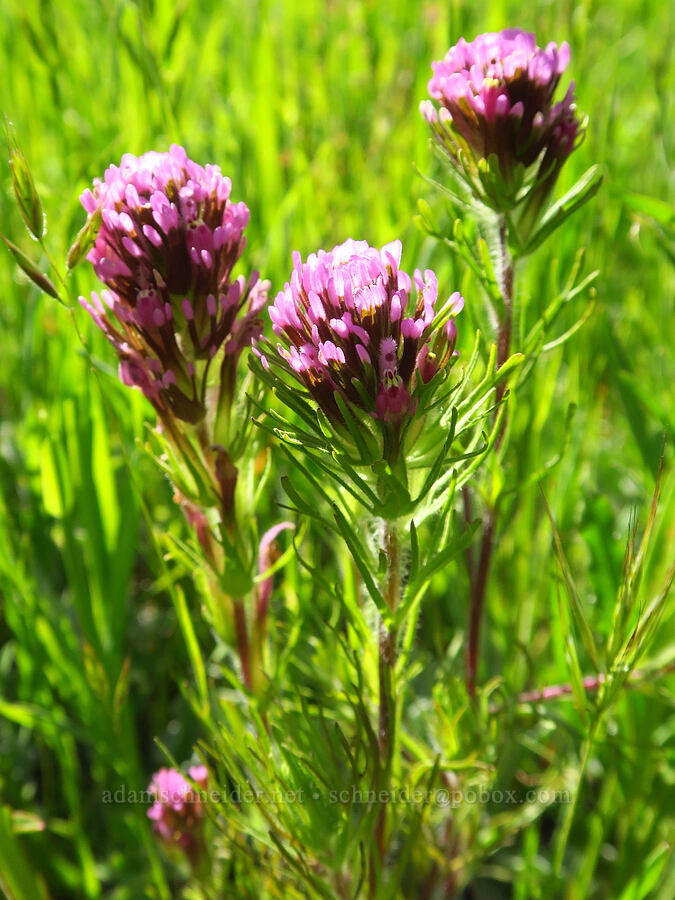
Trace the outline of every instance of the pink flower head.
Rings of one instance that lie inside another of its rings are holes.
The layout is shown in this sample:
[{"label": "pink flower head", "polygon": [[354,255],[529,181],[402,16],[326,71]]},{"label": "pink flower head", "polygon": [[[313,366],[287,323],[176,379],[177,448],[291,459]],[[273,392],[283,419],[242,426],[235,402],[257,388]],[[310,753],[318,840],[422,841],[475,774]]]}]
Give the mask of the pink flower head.
[{"label": "pink flower head", "polygon": [[[176,845],[190,854],[194,854],[200,843],[200,834],[204,812],[200,797],[181,773],[174,769],[162,768],[152,776],[148,791],[154,799],[153,805],[148,810],[147,815],[153,822],[153,828],[160,838],[169,844]],[[205,791],[208,774],[205,766],[194,766],[189,769],[189,777]]]},{"label": "pink flower head", "polygon": [[89,216],[101,214],[101,225],[94,244],[87,257],[106,290],[81,302],[112,342],[120,359],[123,382],[139,387],[158,409],[168,406],[177,417],[196,423],[204,414],[202,377],[214,355],[223,347],[225,357],[234,356],[262,330],[258,314],[267,297],[255,273],[248,283],[242,275],[233,282],[230,275],[245,246],[244,230],[250,217],[246,205],[230,201],[231,181],[214,165],[203,167],[190,160],[183,148],[173,144],[168,153],[148,152],[139,157],[125,153],[119,166],[112,165],[80,199]]},{"label": "pink flower head", "polygon": [[434,73],[428,85],[429,93],[438,106],[428,100],[421,103],[421,112],[451,160],[461,169],[460,151],[468,150],[475,160],[496,156],[502,177],[509,183],[516,165],[529,166],[541,158],[540,175],[558,169],[577,144],[582,128],[577,117],[572,83],[562,101],[553,104],[553,96],[561,76],[569,63],[570,51],[566,41],[560,47],[551,42],[544,49],[537,47],[534,35],[517,29],[508,29],[500,32],[479,35],[472,43],[461,39],[449,50],[444,59],[431,63]]},{"label": "pink flower head", "polygon": [[[280,339],[278,352],[330,419],[339,423],[344,422],[336,397],[380,420],[396,425],[415,412],[416,401],[412,398],[419,373],[418,362],[420,354],[435,336],[433,326],[438,295],[437,279],[432,270],[415,271],[413,280],[399,268],[402,249],[400,241],[391,242],[379,250],[362,241],[348,240],[330,250],[310,254],[304,264],[296,251],[291,279],[269,308],[274,330]],[[438,358],[439,363],[426,381],[446,362],[449,353]],[[451,299],[458,312],[463,302],[457,293]]]}]

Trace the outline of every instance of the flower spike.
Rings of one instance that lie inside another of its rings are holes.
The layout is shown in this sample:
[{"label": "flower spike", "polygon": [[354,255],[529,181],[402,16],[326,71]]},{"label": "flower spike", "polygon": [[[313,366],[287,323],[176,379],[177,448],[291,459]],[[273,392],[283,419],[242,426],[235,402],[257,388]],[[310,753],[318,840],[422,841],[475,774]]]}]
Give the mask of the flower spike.
[{"label": "flower spike", "polygon": [[124,383],[138,387],[160,412],[167,411],[186,422],[197,423],[205,416],[206,377],[213,358],[222,350],[222,380],[229,381],[240,352],[262,329],[258,314],[266,299],[266,285],[258,282],[257,272],[248,281],[242,276],[232,281],[232,270],[245,246],[244,230],[250,215],[245,204],[230,201],[231,181],[214,165],[201,166],[190,160],[183,148],[173,144],[168,154],[151,151],[138,157],[125,153],[119,166],[109,166],[103,178],[82,194],[81,201],[90,218],[100,217],[100,228],[87,257],[107,289],[81,302],[113,343],[120,361],[120,377]]},{"label": "flower spike", "polygon": [[[446,365],[454,350],[456,328],[446,329],[440,341],[433,329],[439,286],[434,271],[415,272],[413,280],[399,268],[402,249],[400,241],[395,241],[378,250],[361,241],[348,240],[327,252],[311,253],[304,264],[295,252],[292,277],[269,308],[275,334],[279,337],[278,352],[297,379],[301,381],[331,422],[344,425],[343,405],[397,427],[415,414],[416,402],[413,395],[419,380],[425,384]],[[450,315],[457,315],[464,303],[456,291],[446,306]]]},{"label": "flower spike", "polygon": [[569,45],[550,43],[543,49],[536,46],[535,35],[516,29],[479,35],[472,43],[461,39],[449,50],[444,59],[431,63],[434,73],[428,85],[431,100],[422,101],[420,109],[436,140],[461,178],[490,205],[501,212],[514,208],[523,196],[522,190],[526,171],[536,164],[533,180],[525,189],[531,188],[532,200],[538,210],[551,191],[561,166],[583,137],[583,126],[577,115],[573,82],[560,102],[553,103],[554,93],[570,59]]}]

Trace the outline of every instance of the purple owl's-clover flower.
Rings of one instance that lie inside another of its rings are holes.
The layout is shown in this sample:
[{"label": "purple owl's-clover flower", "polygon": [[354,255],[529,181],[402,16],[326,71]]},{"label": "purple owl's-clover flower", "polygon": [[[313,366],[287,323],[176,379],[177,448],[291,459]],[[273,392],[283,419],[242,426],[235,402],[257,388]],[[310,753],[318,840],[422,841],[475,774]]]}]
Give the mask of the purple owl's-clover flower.
[{"label": "purple owl's-clover flower", "polygon": [[[432,329],[438,295],[437,277],[431,270],[415,271],[413,280],[400,269],[401,241],[395,241],[378,250],[361,241],[348,240],[330,250],[310,254],[304,264],[298,252],[293,253],[294,266],[290,281],[269,308],[274,330],[280,340],[278,352],[333,424],[345,423],[336,396],[376,419],[398,426],[415,412],[416,400],[413,396],[418,380],[426,384],[443,368],[453,353],[457,334],[453,317],[440,329]],[[463,299],[456,291],[445,306],[451,317],[463,308]]]},{"label": "purple owl's-clover flower", "polygon": [[173,144],[168,153],[148,152],[139,157],[125,153],[119,166],[111,166],[80,199],[89,216],[101,215],[101,224],[94,245],[86,257],[107,289],[80,301],[116,348],[122,382],[139,388],[160,412],[169,411],[179,418],[195,424],[205,415],[204,396],[210,361],[224,347],[221,377],[231,379],[240,352],[262,330],[258,313],[266,301],[265,286],[258,283],[256,272],[247,283],[243,275],[231,282],[231,273],[245,246],[243,233],[250,215],[245,204],[230,202],[231,181],[215,165],[199,166],[188,158],[184,149]]},{"label": "purple owl's-clover flower", "polygon": [[544,49],[537,47],[534,35],[517,29],[509,29],[496,33],[482,34],[470,43],[462,39],[450,49],[443,60],[431,63],[434,73],[428,85],[429,92],[438,107],[430,100],[423,101],[420,108],[434,135],[459,171],[482,159],[496,158],[501,176],[508,188],[511,184],[517,166],[529,167],[539,160],[537,176],[552,184],[562,164],[579,142],[583,129],[576,113],[573,81],[561,102],[553,103],[553,95],[570,58],[569,44],[549,43]]},{"label": "purple owl's-clover flower", "polygon": [[[152,820],[155,833],[168,844],[179,847],[194,859],[201,845],[201,832],[204,816],[204,809],[199,794],[180,772],[174,769],[161,768],[152,778],[147,792],[154,798],[153,804],[147,811],[148,818]],[[208,773],[205,766],[194,766],[189,769],[189,776],[202,790],[206,790]]]}]

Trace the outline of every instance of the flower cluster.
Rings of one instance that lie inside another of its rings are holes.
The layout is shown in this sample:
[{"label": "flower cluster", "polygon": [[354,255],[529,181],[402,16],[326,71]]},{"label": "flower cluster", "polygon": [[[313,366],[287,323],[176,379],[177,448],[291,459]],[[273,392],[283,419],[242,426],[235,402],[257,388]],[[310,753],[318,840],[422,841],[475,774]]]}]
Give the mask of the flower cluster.
[{"label": "flower cluster", "polygon": [[431,63],[434,73],[428,85],[430,95],[440,105],[439,110],[430,99],[421,103],[421,111],[441,145],[455,166],[462,171],[481,160],[496,159],[501,176],[507,188],[513,186],[517,167],[528,167],[539,160],[538,177],[553,182],[562,164],[576,146],[582,133],[574,101],[574,83],[571,83],[563,100],[554,104],[553,95],[570,58],[569,45],[550,43],[543,49],[537,47],[534,35],[517,29],[510,29],[495,33],[482,34],[470,43],[462,39],[450,49],[443,60]]},{"label": "flower cluster", "polygon": [[[340,407],[341,401],[396,427],[416,411],[416,385],[428,383],[445,365],[453,354],[457,335],[454,317],[464,306],[459,293],[454,293],[442,311],[436,310],[438,283],[432,270],[414,272],[414,281],[400,269],[401,241],[395,241],[378,250],[361,241],[348,240],[331,250],[310,254],[304,264],[298,252],[293,253],[294,266],[291,278],[269,308],[274,330],[283,343],[277,344],[280,355],[333,423],[345,422]],[[441,329],[432,327],[440,311],[447,320]]]},{"label": "flower cluster", "polygon": [[265,286],[257,282],[257,273],[248,281],[242,276],[232,282],[231,273],[245,246],[244,230],[250,217],[246,204],[230,202],[231,181],[215,165],[200,166],[189,159],[184,149],[174,144],[168,153],[148,152],[139,157],[125,153],[119,167],[112,165],[80,199],[90,217],[100,216],[101,225],[88,258],[107,290],[80,301],[113,343],[120,361],[120,377],[125,384],[139,387],[159,411],[170,410],[176,417],[195,424],[205,416],[205,395],[208,370],[213,357],[224,347],[221,381],[231,382],[239,353],[262,329],[258,313],[266,301]]},{"label": "flower cluster", "polygon": [[[157,835],[168,844],[177,846],[194,858],[201,843],[201,831],[204,815],[204,809],[198,794],[180,772],[174,769],[162,768],[153,775],[148,791],[154,798],[154,803],[147,812],[148,818],[153,821],[153,828]],[[206,790],[208,773],[205,766],[194,766],[189,769],[189,776],[202,790]]]}]

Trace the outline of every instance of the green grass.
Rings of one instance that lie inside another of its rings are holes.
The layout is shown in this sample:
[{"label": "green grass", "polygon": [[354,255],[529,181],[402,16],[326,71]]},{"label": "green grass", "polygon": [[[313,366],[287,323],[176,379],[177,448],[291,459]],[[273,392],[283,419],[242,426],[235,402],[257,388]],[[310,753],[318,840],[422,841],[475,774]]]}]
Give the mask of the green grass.
[{"label": "green grass", "polygon": [[[602,646],[609,640],[632,514],[644,530],[665,434],[665,470],[655,533],[635,608],[657,594],[675,557],[674,395],[675,292],[672,159],[675,153],[673,19],[667,3],[624,0],[611,4],[383,2],[99,2],[5,0],[0,28],[0,107],[14,124],[48,215],[48,246],[59,261],[84,220],[77,194],[123,154],[183,143],[194,160],[219,163],[251,210],[246,260],[279,288],[289,275],[293,248],[304,253],[354,237],[376,244],[402,237],[405,267],[434,265],[443,292],[460,288],[468,301],[459,340],[463,356],[470,348],[474,323],[489,332],[479,286],[463,264],[413,226],[417,199],[424,196],[437,211],[442,204],[412,168],[439,175],[418,110],[434,60],[461,36],[515,24],[535,31],[540,42],[569,40],[579,106],[590,117],[586,141],[562,172],[559,195],[595,162],[606,175],[601,192],[518,272],[519,334],[526,334],[585,246],[584,273],[597,269],[594,313],[570,342],[546,352],[510,407],[514,430],[526,436],[506,462],[505,479],[514,490],[504,505],[487,599],[480,681],[502,679],[496,698],[570,680],[551,525],[537,482],[527,480],[565,449],[542,483],[591,632]],[[17,900],[39,897],[43,881],[53,897],[177,896],[179,878],[156,846],[141,805],[101,804],[103,789],[143,789],[164,758],[155,736],[182,762],[205,732],[188,698],[194,672],[143,507],[158,530],[181,528],[168,485],[139,445],[147,409],[141,397],[119,385],[110,348],[78,305],[71,314],[19,276],[7,252],[0,270],[0,796],[7,807],[36,814],[14,835],[5,812],[0,821],[0,886]],[[675,893],[675,718],[672,674],[633,685],[609,709],[588,753],[564,862],[567,878],[552,889],[565,898],[670,899]],[[459,560],[436,575],[417,632],[419,726],[449,759],[491,750],[504,786],[539,772],[555,757],[566,787],[575,787],[587,726],[572,699],[512,717],[494,734],[462,744],[451,735],[455,697],[444,696],[442,680],[461,672],[467,589],[466,569]],[[566,809],[552,805],[535,823],[511,828],[494,816],[470,855],[468,898],[544,897]],[[336,642],[324,638],[325,618],[336,627],[339,613],[302,568],[287,565],[273,600],[278,644],[298,622],[303,633],[288,651],[288,673],[335,713],[341,709],[330,674]],[[37,258],[14,203],[9,168],[3,168],[0,229]],[[319,532],[311,531],[314,558],[322,559],[328,582],[341,582],[348,563]],[[662,619],[644,667],[673,665],[673,615]],[[213,645],[189,580],[183,579],[198,638],[206,649]],[[590,300],[586,291],[561,313],[553,337],[572,327]],[[71,277],[71,296],[95,289],[93,274],[82,266]],[[592,661],[578,637],[579,669],[590,674]],[[242,879],[230,896],[256,896]],[[96,363],[93,370],[76,333],[76,323]]]}]

